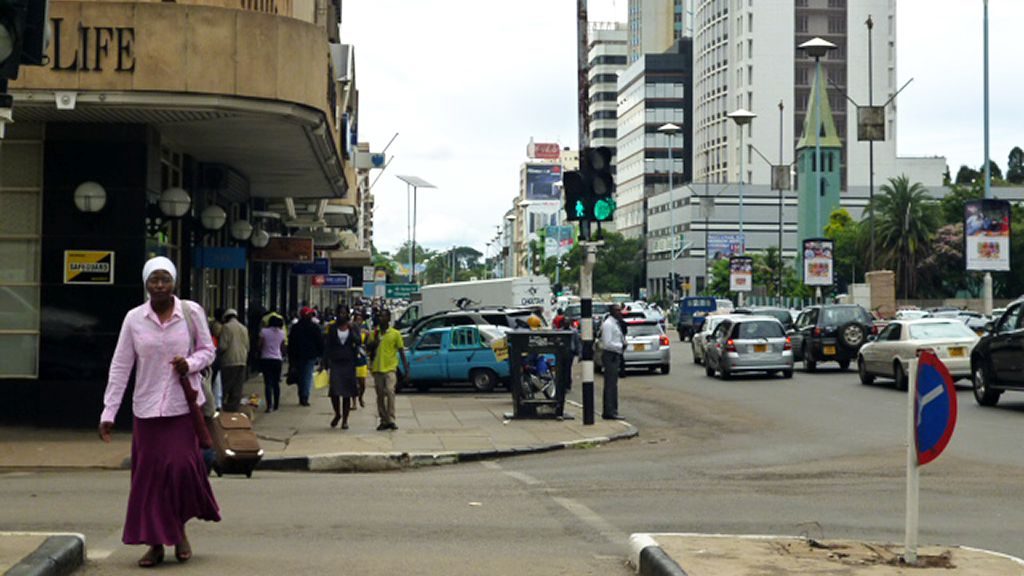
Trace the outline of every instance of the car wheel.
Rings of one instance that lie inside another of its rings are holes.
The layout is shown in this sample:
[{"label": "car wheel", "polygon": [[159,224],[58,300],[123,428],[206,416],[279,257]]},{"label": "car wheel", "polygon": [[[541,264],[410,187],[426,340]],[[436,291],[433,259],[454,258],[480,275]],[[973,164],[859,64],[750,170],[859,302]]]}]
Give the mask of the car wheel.
[{"label": "car wheel", "polygon": [[697,354],[696,346],[691,339],[691,344],[692,360],[694,364],[700,364],[700,361]]},{"label": "car wheel", "polygon": [[859,357],[857,363],[858,375],[860,380],[862,384],[866,385],[870,385],[874,382],[875,378],[867,372],[865,363],[863,357]]},{"label": "car wheel", "polygon": [[894,364],[894,384],[896,389],[902,391],[907,390],[908,384],[908,378],[901,362],[897,361]]},{"label": "car wheel", "polygon": [[720,372],[720,376],[722,380],[731,380],[732,378],[732,374],[731,372],[721,368]]},{"label": "car wheel", "polygon": [[671,368],[669,364],[662,364],[660,368],[661,374],[666,375],[670,374],[670,368]]},{"label": "car wheel", "polygon": [[489,392],[494,390],[498,381],[497,376],[493,371],[486,369],[477,369],[470,372],[470,380],[477,391],[484,392]]},{"label": "car wheel", "polygon": [[429,382],[425,381],[419,381],[414,383],[415,387],[418,392],[423,393],[429,392],[430,388]]},{"label": "car wheel", "polygon": [[788,370],[783,370],[782,373],[783,378],[787,379],[791,379],[793,376],[794,371],[790,369]]},{"label": "car wheel", "polygon": [[867,333],[863,325],[854,322],[850,322],[843,326],[839,330],[839,343],[847,349],[857,351],[865,341]]},{"label": "car wheel", "polygon": [[996,406],[1003,391],[991,388],[990,383],[991,378],[988,377],[983,365],[979,365],[974,368],[973,377],[973,391],[976,402],[982,406]]},{"label": "car wheel", "polygon": [[840,370],[846,372],[849,368],[850,364],[850,360],[840,360],[839,363]]},{"label": "car wheel", "polygon": [[710,377],[714,377],[716,372],[714,368],[709,365],[705,365],[705,370],[706,376]]}]

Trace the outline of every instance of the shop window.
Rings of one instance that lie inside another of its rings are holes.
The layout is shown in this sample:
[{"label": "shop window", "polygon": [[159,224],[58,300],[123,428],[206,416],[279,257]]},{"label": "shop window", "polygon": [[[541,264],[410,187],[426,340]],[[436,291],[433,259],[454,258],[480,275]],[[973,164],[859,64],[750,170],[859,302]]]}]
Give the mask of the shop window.
[{"label": "shop window", "polygon": [[37,141],[21,141],[10,139],[1,143],[0,172],[4,177],[0,182],[0,377],[19,378],[36,378],[38,374],[40,287],[42,180],[42,143]]}]

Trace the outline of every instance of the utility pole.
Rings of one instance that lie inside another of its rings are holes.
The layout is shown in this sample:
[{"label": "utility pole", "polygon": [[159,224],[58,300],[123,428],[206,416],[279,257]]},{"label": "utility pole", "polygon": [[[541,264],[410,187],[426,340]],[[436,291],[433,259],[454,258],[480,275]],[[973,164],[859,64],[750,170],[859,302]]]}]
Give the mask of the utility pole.
[{"label": "utility pole", "polygon": [[[583,421],[584,425],[594,425],[594,381],[593,348],[594,333],[592,301],[593,291],[592,275],[596,258],[596,245],[590,241],[590,222],[584,219],[580,224],[581,240],[584,250],[584,259],[580,277],[581,314],[580,323],[582,346],[582,383]],[[588,67],[587,54],[588,50],[587,29],[588,24],[587,7],[587,0],[577,0],[578,78],[579,148],[581,155],[589,144],[589,124]]]},{"label": "utility pole", "polygon": [[[991,199],[991,174],[989,145],[990,141],[989,126],[989,54],[988,0],[984,0],[983,32],[984,38],[984,149],[985,156],[984,173],[984,196],[986,200]],[[983,279],[983,313],[990,316],[993,306],[993,286],[991,272],[986,272]]]}]

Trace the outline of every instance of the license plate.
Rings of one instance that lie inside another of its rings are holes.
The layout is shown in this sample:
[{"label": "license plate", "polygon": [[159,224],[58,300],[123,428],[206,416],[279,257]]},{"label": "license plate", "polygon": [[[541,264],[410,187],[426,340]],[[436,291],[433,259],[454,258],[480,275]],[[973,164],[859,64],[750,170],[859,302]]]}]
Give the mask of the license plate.
[{"label": "license plate", "polygon": [[634,351],[641,352],[639,351],[644,351],[645,347],[645,345],[641,344],[634,344],[633,349]]},{"label": "license plate", "polygon": [[765,344],[755,344],[754,347],[754,352],[757,353],[763,353],[767,352],[768,348],[769,347]]},{"label": "license plate", "polygon": [[949,353],[950,357],[965,357],[965,349],[962,347],[949,347]]},{"label": "license plate", "polygon": [[834,346],[825,346],[824,345],[823,350],[824,355],[829,355],[829,356],[837,354],[836,353],[836,347]]}]

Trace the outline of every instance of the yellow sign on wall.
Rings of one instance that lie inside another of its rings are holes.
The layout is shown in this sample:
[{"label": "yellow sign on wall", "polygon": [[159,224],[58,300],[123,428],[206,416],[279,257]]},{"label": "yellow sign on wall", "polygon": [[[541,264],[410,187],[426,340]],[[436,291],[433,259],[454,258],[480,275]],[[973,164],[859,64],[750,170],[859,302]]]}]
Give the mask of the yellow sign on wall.
[{"label": "yellow sign on wall", "polygon": [[69,250],[64,252],[64,284],[114,284],[114,265],[115,253],[111,251],[87,251]]}]

